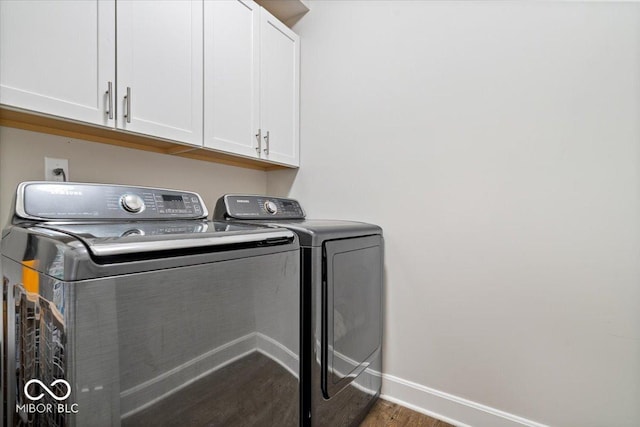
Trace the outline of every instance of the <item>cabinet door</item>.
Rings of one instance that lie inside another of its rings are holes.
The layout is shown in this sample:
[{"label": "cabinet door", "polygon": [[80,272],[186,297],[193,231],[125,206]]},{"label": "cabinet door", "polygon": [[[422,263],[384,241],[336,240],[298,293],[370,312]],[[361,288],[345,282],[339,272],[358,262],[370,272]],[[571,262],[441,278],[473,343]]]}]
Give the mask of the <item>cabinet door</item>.
[{"label": "cabinet door", "polygon": [[216,1],[205,1],[204,8],[205,17],[204,64],[204,146],[252,157],[257,157],[260,149],[257,135],[259,130],[259,6],[252,1],[235,0]]},{"label": "cabinet door", "polygon": [[115,91],[115,0],[69,1],[13,1],[1,0],[0,5],[0,103],[6,105],[95,124],[113,126],[115,122],[115,115],[109,115],[109,97],[107,93],[110,81]]},{"label": "cabinet door", "polygon": [[[261,125],[263,140],[263,158],[277,162],[297,166],[299,162],[299,55],[300,50],[299,37],[264,9],[261,9],[260,89],[261,119]],[[268,134],[268,145],[264,139]]]},{"label": "cabinet door", "polygon": [[156,1],[118,0],[117,4],[118,118],[118,128],[196,145],[202,145],[202,102],[203,50],[202,46],[203,32],[203,1]]}]

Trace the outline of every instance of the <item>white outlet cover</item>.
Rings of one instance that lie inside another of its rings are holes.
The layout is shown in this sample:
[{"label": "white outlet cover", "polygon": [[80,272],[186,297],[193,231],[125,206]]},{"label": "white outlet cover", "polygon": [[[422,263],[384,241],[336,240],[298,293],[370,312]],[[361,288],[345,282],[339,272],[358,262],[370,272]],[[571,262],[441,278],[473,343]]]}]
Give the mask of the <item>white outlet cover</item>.
[{"label": "white outlet cover", "polygon": [[56,176],[53,172],[54,169],[61,168],[63,169],[66,177],[66,181],[70,180],[69,172],[68,159],[64,159],[54,158],[45,157],[45,181],[64,181],[62,174]]}]

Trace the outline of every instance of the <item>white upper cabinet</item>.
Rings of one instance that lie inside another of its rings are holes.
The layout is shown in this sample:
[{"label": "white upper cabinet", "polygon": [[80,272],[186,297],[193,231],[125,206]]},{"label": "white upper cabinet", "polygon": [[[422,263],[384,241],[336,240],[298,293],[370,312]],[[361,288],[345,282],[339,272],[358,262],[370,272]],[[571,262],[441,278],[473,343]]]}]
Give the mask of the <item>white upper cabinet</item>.
[{"label": "white upper cabinet", "polygon": [[110,95],[107,91],[111,83],[112,96],[115,89],[115,4],[113,0],[73,1],[15,1],[1,0],[0,5],[0,103],[6,105],[100,125],[114,126],[115,116],[110,108]]},{"label": "white upper cabinet", "polygon": [[215,0],[205,2],[205,55],[204,146],[250,157],[263,159],[292,166],[299,166],[299,37],[266,11],[250,0]]},{"label": "white upper cabinet", "polygon": [[117,60],[118,76],[117,93],[118,127],[126,130],[202,146],[203,87],[203,1],[157,1],[119,0],[117,4]]},{"label": "white upper cabinet", "polygon": [[256,158],[259,150],[258,134],[260,125],[259,94],[259,6],[252,1],[226,0],[228,1],[205,1],[204,8],[205,19],[204,42],[205,57],[204,62],[204,146]]},{"label": "white upper cabinet", "polygon": [[0,0],[0,105],[141,134],[195,147],[202,147],[287,166],[299,166],[299,82],[300,48],[299,37],[253,0],[62,0],[48,1]]},{"label": "white upper cabinet", "polygon": [[298,36],[264,9],[261,9],[260,40],[260,101],[261,125],[263,141],[262,153],[263,157],[271,161],[297,166],[299,162],[299,83],[300,45]]}]

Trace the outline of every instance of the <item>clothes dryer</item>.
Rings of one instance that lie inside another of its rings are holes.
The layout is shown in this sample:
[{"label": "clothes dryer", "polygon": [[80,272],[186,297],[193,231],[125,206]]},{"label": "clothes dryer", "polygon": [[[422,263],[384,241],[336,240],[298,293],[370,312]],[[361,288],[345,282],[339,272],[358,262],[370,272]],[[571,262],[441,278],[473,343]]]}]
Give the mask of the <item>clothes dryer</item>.
[{"label": "clothes dryer", "polygon": [[332,220],[308,220],[299,202],[292,199],[250,195],[226,195],[218,199],[214,212],[215,220],[236,224],[262,224],[278,229],[287,229],[296,233],[300,241],[301,277],[301,293],[302,421],[302,426],[358,426],[378,397],[381,389],[382,331],[383,242],[382,230],[379,226],[360,222]]}]

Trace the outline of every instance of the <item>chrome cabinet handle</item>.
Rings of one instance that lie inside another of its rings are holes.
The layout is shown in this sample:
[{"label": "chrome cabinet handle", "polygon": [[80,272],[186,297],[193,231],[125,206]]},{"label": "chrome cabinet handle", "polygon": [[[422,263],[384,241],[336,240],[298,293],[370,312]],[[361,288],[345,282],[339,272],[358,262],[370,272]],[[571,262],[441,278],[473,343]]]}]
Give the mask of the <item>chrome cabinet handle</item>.
[{"label": "chrome cabinet handle", "polygon": [[112,89],[112,82],[108,80],[108,88],[106,92],[106,94],[108,101],[108,108],[105,112],[105,113],[108,117],[108,119],[113,119],[113,99],[112,94],[113,96]]},{"label": "chrome cabinet handle", "polygon": [[267,131],[266,135],[264,137],[265,143],[266,141],[266,146],[263,151],[264,151],[264,153],[268,155],[269,153],[269,131]]},{"label": "chrome cabinet handle", "polygon": [[256,147],[256,151],[259,156],[261,149],[261,129],[258,129],[258,133],[254,135],[256,137],[258,142],[258,146]]},{"label": "chrome cabinet handle", "polygon": [[131,88],[127,86],[126,90],[126,94],[124,98],[125,102],[126,110],[124,114],[124,118],[125,118],[127,123],[131,123]]}]

